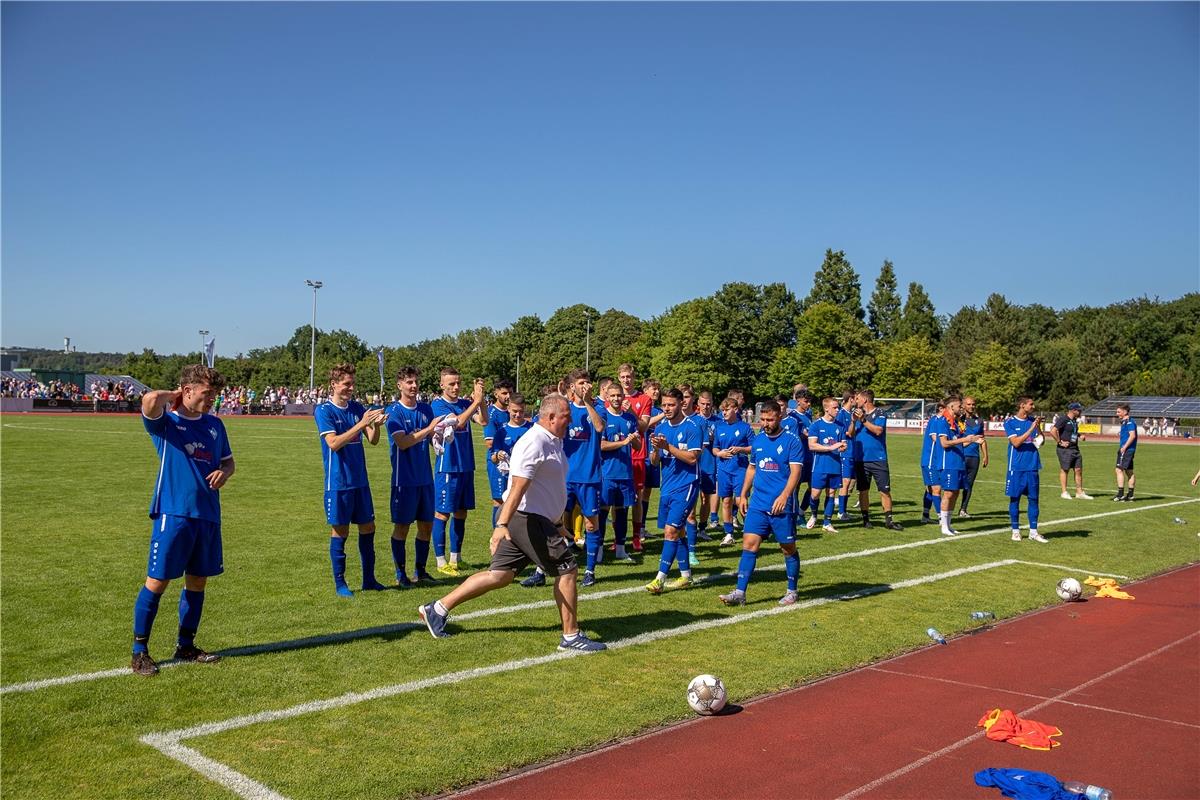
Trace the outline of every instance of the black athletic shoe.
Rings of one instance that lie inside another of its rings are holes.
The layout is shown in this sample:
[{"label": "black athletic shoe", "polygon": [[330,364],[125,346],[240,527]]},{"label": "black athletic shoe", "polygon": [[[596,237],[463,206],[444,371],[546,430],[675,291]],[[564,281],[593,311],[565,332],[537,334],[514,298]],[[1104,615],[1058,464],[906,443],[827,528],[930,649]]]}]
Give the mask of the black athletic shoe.
[{"label": "black athletic shoe", "polygon": [[419,571],[416,575],[413,581],[414,585],[427,586],[438,584],[442,582],[428,573]]},{"label": "black athletic shoe", "polygon": [[873,523],[870,519],[864,518],[862,522],[862,527],[866,529],[870,529],[874,527]]},{"label": "black athletic shoe", "polygon": [[221,660],[221,656],[213,653],[209,653],[193,645],[185,646],[180,644],[176,649],[174,655],[174,660],[208,664],[215,663]]},{"label": "black athletic shoe", "polygon": [[1111,499],[1115,502],[1119,502],[1123,501],[1124,497],[1123,497],[1122,493],[1118,493]]},{"label": "black athletic shoe", "polygon": [[131,666],[131,670],[136,674],[149,677],[159,674],[159,667],[151,657],[148,652],[139,652],[132,655]]},{"label": "black athletic shoe", "polygon": [[894,521],[890,520],[885,522],[885,528],[889,530],[898,531],[902,531],[903,527],[898,523]]}]

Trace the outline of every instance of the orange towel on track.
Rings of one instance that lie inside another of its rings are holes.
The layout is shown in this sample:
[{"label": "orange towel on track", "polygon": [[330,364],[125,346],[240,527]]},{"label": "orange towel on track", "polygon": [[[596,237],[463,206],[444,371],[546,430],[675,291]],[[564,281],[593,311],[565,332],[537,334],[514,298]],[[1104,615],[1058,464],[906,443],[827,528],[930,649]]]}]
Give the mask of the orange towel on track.
[{"label": "orange towel on track", "polygon": [[983,716],[976,725],[986,729],[986,737],[991,740],[1007,742],[1027,749],[1048,750],[1061,745],[1061,742],[1055,741],[1050,737],[1062,736],[1062,731],[1054,726],[1018,717],[1010,710],[995,708]]},{"label": "orange towel on track", "polygon": [[1130,600],[1135,599],[1134,596],[1120,589],[1116,581],[1111,578],[1097,578],[1093,576],[1089,576],[1084,582],[1085,584],[1097,587],[1096,597],[1106,597],[1115,599]]}]

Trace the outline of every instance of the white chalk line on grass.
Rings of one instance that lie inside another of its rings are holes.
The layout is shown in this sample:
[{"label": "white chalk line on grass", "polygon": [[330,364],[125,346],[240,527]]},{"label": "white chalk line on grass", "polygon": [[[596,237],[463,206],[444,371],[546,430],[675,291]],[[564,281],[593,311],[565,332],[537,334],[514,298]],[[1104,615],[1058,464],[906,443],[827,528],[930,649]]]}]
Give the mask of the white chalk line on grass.
[{"label": "white chalk line on grass", "polygon": [[[840,796],[837,800],[850,800],[870,792],[931,762],[985,736],[985,731],[980,730],[974,733],[853,790]],[[1047,699],[1033,706],[1017,712],[1019,717],[1031,714],[1102,681],[1114,676],[1142,662],[1155,657],[1166,651],[1199,635],[1200,632],[1193,632],[1096,677]]]},{"label": "white chalk line on grass", "polygon": [[[1185,499],[1197,499],[1194,497],[1185,495],[1167,494],[1154,490],[1149,493],[1154,497]],[[1100,493],[1097,497],[1104,498],[1114,488],[1106,485],[1105,487],[1091,487],[1091,490]],[[983,483],[1001,485],[1006,485],[1007,481],[981,478],[977,478],[974,483]],[[896,477],[924,480],[924,476],[907,474],[892,474]],[[1054,493],[1052,499],[1065,499]],[[1052,491],[1048,491],[1046,497],[1051,498]],[[1048,484],[1049,489],[1052,490],[1053,486]],[[1085,486],[1083,490],[1087,491],[1089,487]],[[1079,502],[1088,502],[1086,499]],[[1079,498],[1071,498],[1074,500]]]},{"label": "white chalk line on grass", "polygon": [[[419,623],[409,622],[352,631],[314,636],[286,642],[280,642],[222,650],[220,654],[233,657],[301,649],[423,628]],[[835,554],[803,560],[803,567],[927,546],[943,544],[1010,532],[1008,526],[950,537],[941,536],[893,545]],[[132,675],[128,668],[121,667],[0,686],[0,694],[36,691],[45,688],[114,677]],[[476,610],[453,616],[457,622],[497,615],[554,607],[554,601],[549,599]],[[1040,528],[1191,503],[1200,502],[1200,498],[1190,500],[1127,508],[1079,517],[1042,521]],[[644,592],[642,585],[581,594],[578,601],[591,601]],[[735,571],[696,578],[696,585],[703,585],[736,576]],[[1044,565],[1103,577],[1126,578],[1121,575],[1054,565]],[[189,663],[166,660],[159,663],[160,669],[169,668]],[[758,568],[757,572],[783,570],[782,563]]]},{"label": "white chalk line on grass", "polygon": [[[576,651],[558,651],[546,655],[510,661],[409,682],[380,687],[366,692],[347,693],[336,697],[302,703],[288,708],[245,715],[175,730],[148,733],[140,740],[247,800],[287,800],[283,796],[261,783],[182,744],[184,740],[213,735],[264,723],[279,721],[436,687],[455,684],[481,677],[521,670],[555,661],[583,655]],[[837,602],[842,602],[1016,564],[1014,559],[1004,559],[829,596],[816,598],[789,606],[775,606],[766,609],[649,632],[608,643],[608,650],[616,650]]]}]

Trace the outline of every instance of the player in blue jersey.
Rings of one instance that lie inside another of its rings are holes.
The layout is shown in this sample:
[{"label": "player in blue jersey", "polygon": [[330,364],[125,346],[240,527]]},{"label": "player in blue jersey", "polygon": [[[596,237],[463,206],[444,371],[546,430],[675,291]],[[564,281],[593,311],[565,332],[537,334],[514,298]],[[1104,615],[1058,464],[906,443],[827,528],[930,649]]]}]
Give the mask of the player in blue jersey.
[{"label": "player in blue jersey", "polygon": [[626,401],[620,384],[613,382],[606,387],[605,430],[601,444],[602,472],[600,523],[600,539],[603,544],[606,522],[609,518],[613,522],[615,545],[615,560],[624,563],[635,563],[625,550],[628,527],[628,509],[636,505],[637,497],[633,468],[632,454],[640,442],[639,419],[630,411],[622,411]]},{"label": "player in blue jersey", "polygon": [[358,527],[358,548],[361,560],[364,590],[380,590],[387,588],[375,579],[375,551],[374,546],[375,516],[362,441],[364,431],[369,444],[377,444],[388,413],[382,408],[367,409],[354,399],[356,367],[351,364],[337,364],[330,371],[330,398],[316,407],[314,417],[321,444],[325,477],[324,505],[331,532],[329,547],[332,574],[336,593],[344,597],[354,596],[345,579],[345,547],[351,523]]},{"label": "player in blue jersey", "polygon": [[890,473],[888,461],[886,440],[887,416],[883,410],[875,406],[873,390],[860,390],[855,397],[856,410],[861,428],[854,442],[854,455],[859,504],[864,528],[871,528],[869,487],[873,479],[880,496],[881,504],[885,517],[885,528],[896,531],[904,530],[893,518],[893,505],[890,489]]},{"label": "player in blue jersey", "polygon": [[[960,500],[958,516],[964,518],[970,518],[968,507],[979,469],[987,467],[989,459],[986,438],[981,441],[964,446],[964,482]],[[964,396],[961,411],[965,435],[986,437],[986,422],[977,414],[975,397]]]},{"label": "player in blue jersey", "polygon": [[590,572],[594,583],[595,568],[601,556],[601,547],[599,525],[600,495],[602,485],[601,462],[601,445],[605,428],[604,412],[597,407],[592,389],[593,383],[591,374],[585,369],[576,369],[567,376],[571,405],[570,410],[572,421],[563,444],[568,460],[566,513],[570,516],[576,514],[583,520],[586,561],[585,580]]},{"label": "player in blue jersey", "polygon": [[702,439],[699,465],[699,489],[695,507],[686,520],[685,529],[688,541],[689,562],[692,567],[698,567],[700,562],[696,550],[696,542],[701,541],[711,541],[711,537],[706,533],[704,521],[710,498],[715,499],[716,489],[716,462],[712,452],[712,445],[715,422],[710,421],[709,414],[711,407],[711,393],[705,392],[697,394],[690,385],[683,384],[678,387],[683,395],[686,409],[690,397],[693,398],[692,413],[686,415],[700,431]]},{"label": "player in blue jersey", "polygon": [[435,583],[427,570],[434,510],[433,476],[429,456],[429,442],[442,418],[435,415],[429,404],[418,400],[420,374],[418,368],[412,365],[401,368],[396,381],[400,399],[389,407],[386,423],[392,467],[392,479],[390,504],[393,527],[391,543],[397,585],[404,589],[412,585],[406,570],[406,543],[411,524],[416,521],[417,531],[415,546],[415,579],[417,583]]},{"label": "player in blue jersey", "polygon": [[957,396],[948,396],[943,401],[943,414],[931,422],[930,429],[935,435],[932,442],[934,467],[939,471],[941,491],[939,517],[941,534],[954,537],[958,532],[951,527],[952,512],[957,495],[962,488],[965,465],[963,449],[966,444],[978,443],[982,436],[967,436],[959,416],[962,400]]},{"label": "player in blue jersey", "polygon": [[714,453],[718,462],[717,494],[720,499],[724,538],[721,543],[724,547],[733,544],[734,522],[733,510],[734,498],[740,494],[749,460],[750,441],[754,434],[750,425],[740,419],[738,403],[733,397],[727,397],[721,404],[722,420],[716,426],[714,436]]},{"label": "player in blue jersey", "polygon": [[[649,460],[649,441],[656,426],[666,418],[660,405],[662,393],[661,383],[654,379],[646,379],[642,385],[642,390],[650,400],[649,409],[649,418],[644,426],[643,435],[647,443],[646,448],[645,480],[640,496],[643,523],[642,540],[652,538],[650,528],[646,525],[652,491],[660,489],[661,477],[660,465]],[[635,551],[640,552],[642,549],[635,533]]]},{"label": "player in blue jersey", "polygon": [[774,403],[763,406],[761,417],[761,432],[752,439],[749,463],[737,501],[745,516],[742,551],[737,574],[737,586],[732,592],[718,597],[726,606],[745,605],[748,585],[757,561],[759,547],[766,536],[773,535],[784,554],[788,588],[778,605],[794,605],[797,601],[797,585],[800,569],[799,555],[796,550],[796,526],[792,518],[796,510],[795,493],[803,466],[803,455],[798,438],[782,430],[779,425],[781,415]]},{"label": "player in blue jersey", "polygon": [[[702,475],[702,492],[711,485],[711,491],[707,491],[701,506],[702,512],[707,510],[707,524],[701,529],[712,533],[721,530],[718,512],[719,500],[717,490],[717,478],[718,466],[715,454],[715,429],[721,418],[711,392],[706,390],[699,393],[696,409],[707,425],[705,432],[708,444],[702,454],[701,471]],[[706,473],[710,478],[706,481],[703,477]],[[698,517],[698,523],[702,520]]]},{"label": "player in blue jersey", "polygon": [[930,428],[944,411],[940,400],[936,407],[935,414],[928,419],[922,433],[922,445],[920,463],[920,470],[925,488],[921,521],[924,525],[931,522],[930,509],[935,505],[940,509],[941,480],[937,470],[933,466],[933,440],[937,433],[931,432]]},{"label": "player in blue jersey", "polygon": [[194,640],[200,622],[207,578],[223,573],[223,562],[219,490],[234,472],[235,465],[223,422],[209,412],[226,381],[216,370],[199,364],[183,368],[177,390],[150,391],[141,397],[142,422],[161,460],[149,509],[152,526],[146,579],[135,601],[131,669],[136,675],[153,676],[160,670],[148,651],[148,642],[162,595],[172,579],[184,576],[184,587],[179,604],[179,629],[174,659],[212,664],[221,658],[196,647]]},{"label": "player in blue jersey", "polygon": [[808,448],[808,429],[812,422],[812,396],[806,389],[798,388],[790,399],[785,395],[778,395],[777,402],[781,415],[780,426],[800,439],[804,452],[804,460],[798,492],[797,520],[807,513],[806,528],[813,529],[816,523],[816,506],[813,502],[810,490],[802,488],[811,483],[812,468],[814,455]]},{"label": "player in blue jersey", "polygon": [[505,414],[507,421],[497,429],[488,441],[488,463],[496,468],[501,496],[507,490],[509,483],[509,459],[513,447],[520,438],[533,424],[526,417],[526,402],[523,394],[508,394]]},{"label": "player in blue jersey", "polygon": [[[661,469],[661,481],[658,523],[664,531],[664,542],[657,575],[645,588],[652,594],[661,594],[665,588],[686,588],[692,585],[685,521],[689,512],[694,509],[699,481],[699,461],[702,444],[702,432],[685,415],[683,410],[684,398],[680,389],[669,389],[662,394],[661,402],[665,419],[655,427],[651,442],[651,461]],[[673,561],[678,561],[681,576],[668,584],[666,580]]]},{"label": "player in blue jersey", "polygon": [[[440,369],[439,380],[442,394],[430,403],[435,416],[454,415],[456,423],[445,430],[448,434],[435,458],[434,476],[435,509],[432,538],[439,573],[452,577],[460,575],[461,552],[468,512],[475,508],[474,483],[475,462],[471,422],[486,426],[488,421],[488,407],[484,395],[484,381],[480,378],[474,378],[471,400],[461,396],[461,376],[457,370],[449,367]],[[446,542],[446,526],[452,524],[448,560]],[[435,440],[435,452],[440,443]]]},{"label": "player in blue jersey", "polygon": [[854,394],[849,391],[845,391],[841,398],[835,421],[846,429],[847,448],[845,457],[841,461],[842,481],[838,491],[837,507],[838,511],[837,517],[839,521],[846,521],[850,520],[847,510],[848,496],[855,477],[854,462],[854,440],[858,431],[858,422],[854,416]]},{"label": "player in blue jersey", "polygon": [[822,400],[823,415],[808,427],[808,442],[810,451],[814,453],[811,481],[811,501],[815,509],[823,489],[827,491],[822,528],[826,532],[837,533],[832,524],[834,497],[842,479],[842,457],[852,457],[847,451],[849,446],[846,437],[846,429],[835,420],[840,406],[836,398],[827,397]]},{"label": "player in blue jersey", "polygon": [[488,409],[488,420],[483,432],[484,442],[489,454],[486,466],[492,502],[492,511],[493,523],[502,503],[503,487],[507,487],[506,477],[502,477],[497,465],[491,458],[493,440],[500,429],[508,422],[509,414],[507,407],[514,388],[513,382],[507,379],[499,379],[493,385],[493,400]]},{"label": "player in blue jersey", "polygon": [[1115,471],[1116,481],[1118,489],[1113,501],[1132,501],[1135,487],[1134,460],[1138,440],[1137,425],[1131,414],[1130,406],[1126,403],[1122,403],[1117,406],[1116,413],[1120,423],[1119,442]]},{"label": "player in blue jersey", "polygon": [[1029,539],[1041,543],[1048,541],[1038,533],[1040,458],[1039,451],[1042,421],[1041,416],[1034,416],[1034,402],[1028,395],[1017,398],[1017,415],[1005,421],[1004,427],[1008,442],[1008,453],[1006,483],[1006,495],[1009,499],[1009,512],[1013,541],[1021,541],[1019,521],[1019,502],[1021,495],[1026,495],[1028,504]]}]

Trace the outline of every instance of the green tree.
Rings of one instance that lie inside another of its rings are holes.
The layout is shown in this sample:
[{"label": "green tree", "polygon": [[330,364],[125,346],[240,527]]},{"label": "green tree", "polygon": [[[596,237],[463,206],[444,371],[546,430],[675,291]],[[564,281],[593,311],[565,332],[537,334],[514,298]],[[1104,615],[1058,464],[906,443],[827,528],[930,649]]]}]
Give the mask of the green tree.
[{"label": "green tree", "polygon": [[924,336],[933,344],[940,342],[942,331],[941,325],[932,302],[922,285],[917,282],[910,282],[897,333],[898,338],[906,338],[912,336]]},{"label": "green tree", "polygon": [[877,358],[877,369],[872,379],[872,388],[879,397],[937,398],[942,394],[940,365],[941,355],[924,336],[916,336],[880,344]]},{"label": "green tree", "polygon": [[822,265],[815,273],[811,292],[803,303],[804,311],[819,303],[829,303],[841,308],[854,318],[860,321],[865,317],[861,299],[861,286],[859,277],[848,260],[846,260],[844,251],[834,251],[827,249]]},{"label": "green tree", "polygon": [[893,265],[890,261],[884,260],[868,305],[868,324],[877,339],[891,341],[897,337],[902,314],[902,308]]},{"label": "green tree", "polygon": [[641,336],[643,324],[637,317],[622,311],[610,308],[593,321],[593,327],[591,345],[591,367],[595,375],[616,378],[619,365],[628,359],[632,354],[632,349]]},{"label": "green tree", "polygon": [[829,303],[819,303],[808,308],[800,317],[797,328],[797,342],[793,347],[776,349],[765,380],[756,387],[756,394],[767,395],[789,392],[795,383],[804,382],[816,394],[835,394],[844,390],[868,386],[875,369],[874,351],[875,341],[868,327],[839,306]]},{"label": "green tree", "polygon": [[659,343],[653,350],[651,358],[651,374],[666,387],[685,382],[693,384],[699,389],[708,389],[718,392],[729,385],[730,376],[720,369],[725,342],[720,338],[718,321],[719,311],[712,298],[697,298],[680,304],[669,310],[657,324]]},{"label": "green tree", "polygon": [[796,320],[800,314],[800,306],[792,292],[782,283],[759,285],[736,282],[726,284],[713,295],[715,334],[725,345],[717,355],[718,371],[728,376],[728,385],[706,387],[722,396],[730,387],[749,392],[765,379],[770,362],[769,355],[778,348],[794,346],[796,334]]},{"label": "green tree", "polygon": [[993,413],[1012,410],[1017,397],[1025,391],[1028,374],[1024,368],[1019,365],[1005,346],[997,342],[992,342],[975,352],[962,375],[962,393],[974,396],[981,411],[985,413]]}]

